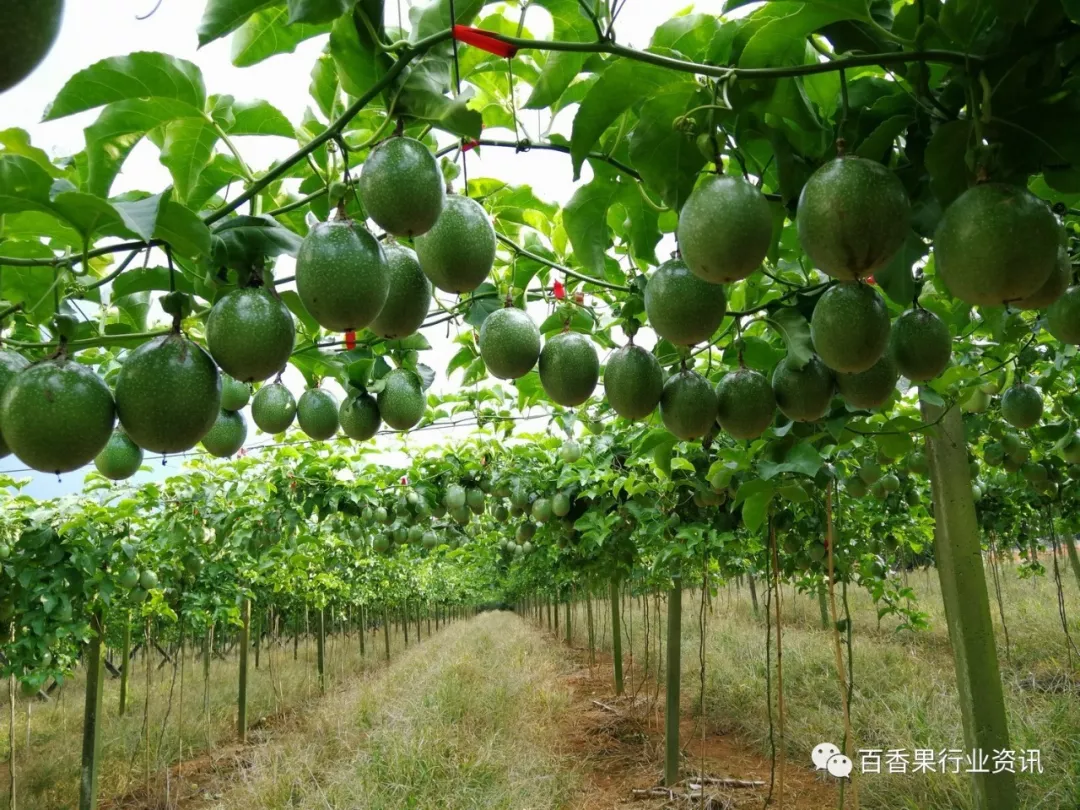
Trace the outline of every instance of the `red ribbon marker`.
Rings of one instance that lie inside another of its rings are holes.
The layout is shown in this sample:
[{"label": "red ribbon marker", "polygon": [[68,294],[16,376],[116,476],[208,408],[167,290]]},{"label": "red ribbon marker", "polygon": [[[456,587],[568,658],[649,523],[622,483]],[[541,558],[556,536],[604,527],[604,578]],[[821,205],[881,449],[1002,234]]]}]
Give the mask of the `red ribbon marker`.
[{"label": "red ribbon marker", "polygon": [[356,345],[356,331],[349,331],[345,332],[345,343],[347,350],[351,350],[355,349]]},{"label": "red ribbon marker", "polygon": [[453,38],[459,42],[476,47],[494,55],[506,58],[513,58],[517,52],[517,47],[497,38],[488,32],[465,25],[453,25]]},{"label": "red ribbon marker", "polygon": [[875,278],[874,275],[869,275],[867,278],[867,282],[872,285],[876,284]]},{"label": "red ribbon marker", "polygon": [[555,280],[553,286],[553,291],[554,295],[557,300],[565,300],[565,287],[559,280]]}]

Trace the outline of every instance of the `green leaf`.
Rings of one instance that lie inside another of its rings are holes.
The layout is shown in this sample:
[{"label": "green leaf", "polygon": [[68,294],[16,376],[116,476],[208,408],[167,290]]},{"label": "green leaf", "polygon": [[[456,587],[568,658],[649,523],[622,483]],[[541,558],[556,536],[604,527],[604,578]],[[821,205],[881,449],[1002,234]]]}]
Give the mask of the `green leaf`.
[{"label": "green leaf", "polygon": [[311,25],[307,24],[288,25],[288,12],[285,7],[260,9],[247,20],[235,35],[232,44],[232,63],[238,67],[248,67],[275,55],[294,52],[299,43],[316,36],[330,32],[330,24]]},{"label": "green leaf", "polygon": [[[55,278],[55,270],[50,267],[26,267],[4,266],[0,278],[0,298],[11,304],[22,304],[34,323],[46,322],[54,313],[52,295],[47,294]],[[15,258],[52,259],[54,255],[50,249],[39,242],[18,242],[6,241],[0,247],[0,251],[5,256]]]},{"label": "green leaf", "polygon": [[292,290],[280,291],[279,295],[282,301],[303,325],[309,335],[316,335],[319,331],[320,327],[318,323],[310,314],[296,292]]},{"label": "green leaf", "polygon": [[686,458],[679,456],[681,457],[672,457],[670,465],[670,470],[681,470],[688,471],[692,473],[695,472],[694,464]]},{"label": "green leaf", "polygon": [[457,98],[450,98],[446,95],[450,90],[450,61],[440,57],[429,56],[411,69],[405,79],[398,97],[396,109],[401,113],[426,122],[439,129],[468,138],[479,138],[483,122],[480,112],[468,108],[467,104],[476,92],[469,86]]},{"label": "green leaf", "polygon": [[[553,105],[571,84],[589,58],[589,54],[565,51],[547,53],[539,75],[533,85],[532,91],[524,106],[527,109],[544,109]],[[553,28],[552,38],[562,41],[588,41],[596,37],[592,24],[584,14],[578,0],[536,0],[533,4],[545,8],[551,16]]]},{"label": "green leaf", "polygon": [[128,153],[145,134],[171,122],[184,119],[206,122],[206,116],[201,110],[181,100],[167,98],[126,99],[106,106],[96,121],[85,130],[87,149],[87,190],[100,196],[106,196]]},{"label": "green leaf", "polygon": [[626,210],[625,231],[614,224],[615,229],[623,239],[629,241],[631,254],[640,267],[655,266],[658,262],[655,249],[661,238],[658,221],[659,213],[645,201],[640,186],[636,183],[620,183],[621,192],[615,210]]},{"label": "green leaf", "polygon": [[927,255],[929,247],[917,234],[911,231],[901,248],[889,264],[874,274],[874,280],[891,300],[906,308],[912,304],[917,289],[912,273],[912,268],[915,263]]},{"label": "green leaf", "polygon": [[795,308],[778,308],[770,313],[766,320],[772,326],[780,333],[786,347],[790,366],[799,371],[808,363],[813,352],[813,348],[809,326],[805,318]]},{"label": "green leaf", "polygon": [[209,0],[197,30],[200,48],[219,38],[225,36],[239,28],[253,13],[269,6],[282,4],[283,0]]},{"label": "green leaf", "polygon": [[295,256],[302,241],[299,236],[268,217],[237,216],[229,219],[212,236],[212,253],[214,264],[244,270],[262,262],[264,257],[272,257],[284,254]]},{"label": "green leaf", "polygon": [[679,53],[690,61],[702,61],[709,58],[712,43],[721,25],[714,15],[695,13],[675,17],[662,24],[655,30],[650,44],[650,48],[661,48]]},{"label": "green leaf", "polygon": [[173,251],[179,255],[195,259],[209,255],[211,251],[211,232],[194,211],[172,200],[165,199],[158,215],[154,237],[168,242],[172,247]]},{"label": "green leaf", "polygon": [[45,112],[44,121],[53,120],[120,101],[131,99],[166,98],[182,102],[201,111],[207,101],[201,70],[191,62],[161,53],[151,52],[138,52],[126,56],[112,57],[98,62],[74,75],[64,86]]},{"label": "green leaf", "polygon": [[350,0],[288,0],[289,24],[294,25],[298,23],[310,23],[315,24],[332,22],[351,10],[354,3]]},{"label": "green leaf", "polygon": [[149,240],[153,238],[156,231],[158,217],[165,194],[158,194],[141,200],[122,202],[114,202],[113,207],[119,214],[125,225],[138,236],[144,240]]},{"label": "green leaf", "polygon": [[230,183],[243,178],[243,171],[238,161],[232,155],[217,153],[203,170],[187,199],[187,205],[195,211],[202,210],[211,199]]},{"label": "green leaf", "polygon": [[945,402],[941,396],[929,387],[924,385],[919,387],[919,397],[920,401],[925,402],[933,406],[940,407],[945,407]]},{"label": "green leaf", "polygon": [[[412,26],[411,41],[417,41],[449,28],[451,24],[450,0],[429,0],[429,2],[412,6],[409,10],[409,19]],[[456,0],[454,7],[456,18],[455,23],[466,25],[470,25],[488,0]]]},{"label": "green leaf", "polygon": [[879,162],[883,161],[896,139],[905,132],[914,119],[909,115],[896,115],[887,119],[876,127],[859,145],[855,152],[858,156]]},{"label": "green leaf", "polygon": [[218,136],[214,126],[204,119],[185,118],[171,122],[165,127],[160,160],[171,172],[178,195],[185,200],[190,194],[203,170],[210,161]]},{"label": "green leaf", "polygon": [[637,125],[629,136],[629,153],[631,162],[641,175],[646,186],[660,196],[666,205],[677,210],[693,189],[697,175],[706,162],[693,139],[674,127],[675,120],[693,106],[708,103],[708,94],[692,81],[683,81],[665,87],[642,105]]},{"label": "green leaf", "polygon": [[610,232],[607,222],[607,211],[619,196],[621,191],[619,184],[613,181],[610,175],[599,170],[592,181],[579,187],[563,210],[563,223],[578,262],[597,276],[603,276],[606,253],[611,241]]},{"label": "green leaf", "polygon": [[925,160],[926,167],[930,175],[930,185],[942,208],[946,207],[970,185],[973,176],[967,164],[966,157],[971,140],[972,124],[967,119],[947,122],[938,126],[926,149]]},{"label": "green leaf", "polygon": [[29,135],[25,130],[18,128],[11,128],[0,131],[0,154],[14,154],[29,158],[43,168],[46,172],[55,177],[60,175],[60,170],[54,166],[45,151],[36,147],[32,146]]},{"label": "green leaf", "polygon": [[802,64],[806,53],[806,38],[813,32],[829,24],[843,20],[853,19],[866,21],[870,20],[865,0],[815,0],[811,2],[793,2],[782,0],[766,5],[759,13],[771,16],[770,20],[756,29],[745,46],[739,60],[739,66],[744,68],[781,66]]},{"label": "green leaf", "polygon": [[336,63],[331,53],[325,52],[320,55],[312,69],[309,93],[314,100],[325,118],[329,119],[333,117],[334,104],[337,99],[339,91],[339,77]]},{"label": "green leaf", "polygon": [[658,471],[665,477],[671,478],[672,453],[675,443],[675,438],[669,435],[667,440],[663,441],[655,446],[652,450],[652,455],[654,463]]},{"label": "green leaf", "polygon": [[271,104],[263,100],[258,100],[251,102],[236,102],[233,106],[234,122],[227,130],[230,135],[274,135],[290,138],[295,138],[295,130],[287,117]]},{"label": "green leaf", "polygon": [[809,496],[805,488],[797,484],[787,484],[779,487],[777,491],[784,498],[794,503],[804,503],[809,501]]},{"label": "green leaf", "polygon": [[55,180],[37,163],[28,157],[6,154],[0,157],[0,215],[28,211],[39,211],[57,218],[87,240],[97,233],[119,236],[134,236],[124,223],[116,209],[102,198],[76,191],[68,181]]},{"label": "green leaf", "polygon": [[749,531],[757,531],[765,522],[774,493],[771,489],[769,490],[755,493],[746,499],[743,505],[742,512],[743,523]]},{"label": "green leaf", "polygon": [[[387,54],[377,51],[369,37],[361,38],[353,18],[349,16],[340,18],[334,25],[330,35],[329,52],[337,68],[337,75],[340,79],[342,89],[353,97],[362,95],[385,74],[392,61]],[[329,119],[331,113],[324,111]]]},{"label": "green leaf", "polygon": [[630,106],[653,95],[661,87],[674,81],[684,82],[684,77],[674,77],[672,72],[655,66],[629,60],[618,60],[607,67],[584,97],[575,115],[572,127],[571,148],[574,181],[579,180],[581,167],[586,156],[610,125]]},{"label": "green leaf", "polygon": [[811,477],[815,476],[820,469],[824,462],[819,452],[809,442],[797,442],[788,450],[782,462],[778,463],[763,460],[758,463],[759,476],[764,480],[768,480],[781,473],[796,473]]},{"label": "green leaf", "polygon": [[502,307],[502,303],[497,295],[484,298],[474,298],[465,317],[465,321],[475,329],[479,329],[483,322],[491,313]]},{"label": "green leaf", "polygon": [[[139,267],[127,270],[112,282],[111,294],[114,299],[140,292],[151,291],[166,291],[170,289],[169,269],[165,267]],[[194,289],[189,279],[185,277],[183,273],[177,272],[174,279],[175,289],[181,293],[194,294]]]}]

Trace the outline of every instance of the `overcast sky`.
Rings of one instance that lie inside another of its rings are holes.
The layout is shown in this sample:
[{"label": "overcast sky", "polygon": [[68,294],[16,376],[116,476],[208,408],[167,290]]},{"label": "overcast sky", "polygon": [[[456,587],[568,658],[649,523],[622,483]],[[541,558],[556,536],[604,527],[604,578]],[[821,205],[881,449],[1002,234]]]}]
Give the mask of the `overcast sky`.
[{"label": "overcast sky", "polygon": [[[73,154],[84,147],[83,129],[97,119],[97,110],[46,123],[40,121],[43,109],[75,72],[107,57],[139,51],[161,51],[192,61],[201,68],[208,93],[231,94],[239,100],[266,99],[292,120],[298,122],[311,102],[308,93],[310,68],[325,45],[325,35],[300,44],[295,53],[279,55],[249,68],[235,68],[230,62],[230,40],[219,40],[199,50],[195,33],[205,4],[199,0],[163,0],[156,12],[146,20],[135,19],[151,11],[155,0],[69,0],[59,39],[43,65],[24,82],[0,97],[0,130],[16,126],[29,131],[33,143],[55,156]],[[535,150],[520,156],[510,150],[488,149],[482,155],[468,154],[470,177],[495,177],[531,186],[540,198],[564,204],[575,191],[569,159],[561,154]],[[680,0],[628,0],[616,26],[619,42],[645,48],[655,27],[688,6]],[[157,192],[172,182],[169,173],[159,162],[156,148],[145,139],[132,153],[113,187],[114,195],[134,189]],[[29,473],[12,455],[0,461],[0,471],[34,479],[26,491],[37,497],[50,497],[81,488],[84,472],[79,470],[58,481],[55,476]],[[295,151],[295,141],[277,137],[243,137],[234,139],[250,165],[257,171]],[[456,348],[446,338],[445,327],[434,327],[427,336],[434,349],[424,353],[421,360],[438,372],[434,391],[451,390],[459,379],[447,380],[444,371]],[[164,468],[159,457],[146,459],[153,470],[138,473],[134,482],[178,473],[181,460],[172,458]],[[528,11],[527,26],[536,37],[550,36],[551,26],[547,12],[536,6]],[[441,442],[461,435],[466,429],[424,431],[406,439],[414,445]],[[249,421],[248,448],[271,441]],[[569,135],[573,108],[562,113],[552,129]],[[719,14],[723,0],[704,0],[695,4],[696,10]],[[303,390],[303,379],[293,370],[285,380],[297,397]],[[398,437],[380,437],[378,442],[397,458]],[[396,4],[387,2],[387,22],[396,23]],[[292,275],[289,258],[280,263],[279,275]],[[513,133],[489,129],[490,137],[513,138]],[[543,419],[530,424],[533,429],[543,428]],[[407,23],[408,0],[401,0]],[[581,183],[589,180],[587,165]]]}]

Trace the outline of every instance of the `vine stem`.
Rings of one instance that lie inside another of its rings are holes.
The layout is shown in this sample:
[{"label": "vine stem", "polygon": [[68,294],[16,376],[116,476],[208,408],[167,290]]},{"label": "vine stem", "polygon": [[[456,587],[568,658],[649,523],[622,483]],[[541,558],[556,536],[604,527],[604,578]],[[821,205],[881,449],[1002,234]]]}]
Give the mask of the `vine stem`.
[{"label": "vine stem", "polygon": [[593,285],[617,291],[630,292],[631,288],[627,286],[607,282],[578,272],[529,251],[501,234],[496,233],[497,240],[508,246],[518,255],[538,262],[553,269],[560,271],[571,277]]},{"label": "vine stem", "polygon": [[451,38],[452,33],[449,28],[422,39],[405,49],[382,77],[351,105],[328,128],[269,171],[237,198],[208,216],[204,221],[207,225],[211,225],[232,213],[283,176],[295,165],[324,144],[339,136],[349,122],[396,79],[412,61],[437,45]]},{"label": "vine stem", "polygon": [[917,62],[927,62],[963,65],[982,64],[984,57],[957,51],[935,49],[916,51],[901,51],[871,54],[861,54],[819,63],[781,67],[743,68],[702,64],[624,46],[608,39],[586,42],[543,40],[514,37],[491,31],[483,31],[486,35],[516,47],[519,51],[528,50],[604,53],[677,71],[720,78],[767,79],[789,78],[836,71],[848,68]]}]

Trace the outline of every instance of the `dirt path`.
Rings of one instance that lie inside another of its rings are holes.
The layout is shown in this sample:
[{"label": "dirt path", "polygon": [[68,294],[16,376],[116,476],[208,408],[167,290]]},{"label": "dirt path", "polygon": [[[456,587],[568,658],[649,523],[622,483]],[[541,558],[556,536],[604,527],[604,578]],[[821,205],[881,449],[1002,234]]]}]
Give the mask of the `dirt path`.
[{"label": "dirt path", "polygon": [[[668,807],[703,808],[710,810],[735,810],[745,808],[762,808],[769,793],[771,762],[751,745],[730,734],[710,734],[704,738],[694,719],[685,714],[681,722],[681,739],[684,753],[683,772],[689,776],[698,774],[750,783],[758,782],[761,786],[707,786],[704,799],[673,801],[667,798],[636,797],[633,793],[661,785],[664,751],[663,716],[664,697],[661,691],[658,702],[653,700],[654,683],[638,690],[638,696],[613,697],[610,656],[597,657],[597,665],[590,671],[587,650],[563,650],[578,667],[566,678],[575,700],[565,731],[570,755],[576,759],[584,776],[582,788],[568,810],[651,810]],[[786,768],[783,810],[831,810],[837,806],[836,786],[823,781],[810,769],[789,761]],[[780,809],[778,789],[774,789],[772,808]]]}]

